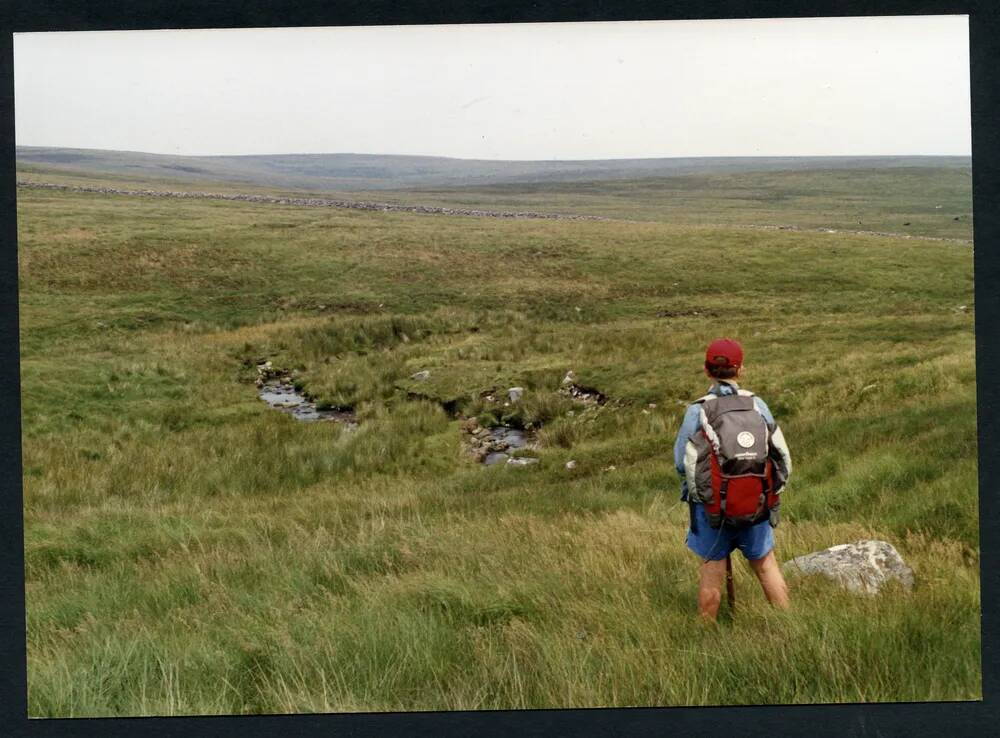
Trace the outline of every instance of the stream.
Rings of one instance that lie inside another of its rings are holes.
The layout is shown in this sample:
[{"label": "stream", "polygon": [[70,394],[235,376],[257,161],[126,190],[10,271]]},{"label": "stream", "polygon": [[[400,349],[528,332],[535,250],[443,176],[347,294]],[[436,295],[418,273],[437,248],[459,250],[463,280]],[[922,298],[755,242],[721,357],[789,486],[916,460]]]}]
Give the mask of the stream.
[{"label": "stream", "polygon": [[513,457],[511,452],[527,448],[533,448],[532,439],[526,431],[519,429],[500,426],[481,428],[472,434],[473,451],[477,458],[485,465],[489,466],[505,463],[512,466],[526,466],[538,462],[538,458],[530,457]]},{"label": "stream", "polygon": [[298,420],[305,422],[324,421],[333,421],[343,423],[347,430],[352,430],[358,426],[354,411],[337,409],[321,410],[316,409],[316,403],[297,390],[292,383],[272,380],[264,383],[259,389],[259,398],[273,408],[291,415]]}]

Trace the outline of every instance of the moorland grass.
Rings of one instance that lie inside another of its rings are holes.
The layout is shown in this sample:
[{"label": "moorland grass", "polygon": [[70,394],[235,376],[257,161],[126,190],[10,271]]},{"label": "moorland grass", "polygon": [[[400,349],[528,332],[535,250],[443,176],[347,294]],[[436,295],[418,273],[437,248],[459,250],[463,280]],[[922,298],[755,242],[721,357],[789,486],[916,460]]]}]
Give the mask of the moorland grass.
[{"label": "moorland grass", "polygon": [[929,166],[925,167],[884,167],[868,169],[811,169],[795,171],[694,174],[608,182],[516,183],[477,187],[422,188],[392,193],[371,192],[369,199],[407,203],[516,210],[527,209],[590,214],[644,221],[663,221],[693,225],[782,225],[818,229],[864,230],[935,237],[972,239],[971,171],[965,168]]},{"label": "moorland grass", "polygon": [[[972,253],[966,245],[834,234],[766,232],[661,223],[506,221],[22,190],[19,194],[21,362],[30,715],[55,716],[977,699],[981,696]],[[788,613],[768,609],[744,565],[736,566],[740,608],[713,630],[698,626],[695,605],[697,560],[682,545],[686,519],[669,450],[685,404],[707,387],[698,365],[705,342],[719,333],[740,338],[748,354],[746,385],[767,399],[790,442],[796,466],[777,533],[779,560],[867,536],[890,540],[916,570],[916,589],[860,599],[822,581],[796,580]],[[460,414],[540,426],[540,463],[524,469],[479,467],[461,450]],[[354,407],[360,428],[299,423],[259,402],[253,382],[261,357],[287,369],[322,405]],[[607,405],[590,409],[559,394],[562,377],[572,368],[579,383],[607,395]],[[503,406],[507,386],[525,387],[523,403]]]},{"label": "moorland grass", "polygon": [[[452,187],[416,187],[394,190],[313,191],[297,189],[272,190],[259,184],[184,180],[180,177],[167,180],[22,164],[18,166],[18,180],[128,189],[166,189],[203,192],[272,194],[475,209],[548,212],[604,216],[609,218],[715,227],[719,225],[786,226],[809,229],[882,232],[928,237],[972,240],[971,167],[948,165],[914,166],[693,174],[604,181],[528,182]],[[288,227],[277,222],[270,227]]]}]

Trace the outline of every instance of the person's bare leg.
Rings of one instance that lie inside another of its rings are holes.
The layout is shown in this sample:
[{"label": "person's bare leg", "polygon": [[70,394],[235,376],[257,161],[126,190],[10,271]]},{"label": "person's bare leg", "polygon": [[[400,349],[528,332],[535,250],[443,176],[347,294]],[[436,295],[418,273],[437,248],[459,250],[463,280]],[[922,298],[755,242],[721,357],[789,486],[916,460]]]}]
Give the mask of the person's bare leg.
[{"label": "person's bare leg", "polygon": [[787,585],[773,551],[761,558],[749,561],[751,567],[757,577],[768,600],[771,604],[782,609],[789,607],[789,597]]},{"label": "person's bare leg", "polygon": [[699,586],[698,603],[700,615],[707,620],[715,621],[722,598],[722,589],[724,585],[726,573],[726,561],[724,559],[719,561],[704,561],[701,566]]}]

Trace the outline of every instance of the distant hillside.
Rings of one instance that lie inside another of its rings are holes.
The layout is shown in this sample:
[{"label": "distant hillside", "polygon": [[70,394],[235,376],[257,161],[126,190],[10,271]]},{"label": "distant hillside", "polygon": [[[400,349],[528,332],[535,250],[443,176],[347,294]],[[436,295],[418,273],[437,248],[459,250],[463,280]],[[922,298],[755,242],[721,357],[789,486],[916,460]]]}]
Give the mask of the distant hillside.
[{"label": "distant hillside", "polygon": [[324,191],[394,190],[435,187],[476,187],[513,184],[626,180],[684,175],[825,169],[868,169],[920,167],[971,168],[970,157],[721,157],[556,161],[499,161],[456,159],[441,157],[353,154],[321,154],[188,157],[117,151],[39,147],[17,147],[17,166],[24,171],[47,170],[125,176],[146,179],[166,178],[192,181],[246,183],[259,186]]}]

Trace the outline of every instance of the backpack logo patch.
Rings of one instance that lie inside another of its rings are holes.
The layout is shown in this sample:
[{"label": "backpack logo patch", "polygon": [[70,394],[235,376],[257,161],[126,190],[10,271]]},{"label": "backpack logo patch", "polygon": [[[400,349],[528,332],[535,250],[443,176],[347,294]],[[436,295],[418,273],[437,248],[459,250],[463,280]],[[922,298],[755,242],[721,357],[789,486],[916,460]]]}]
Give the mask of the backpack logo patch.
[{"label": "backpack logo patch", "polygon": [[739,445],[744,448],[751,448],[755,442],[755,438],[753,434],[747,431],[740,432],[736,439]]}]

